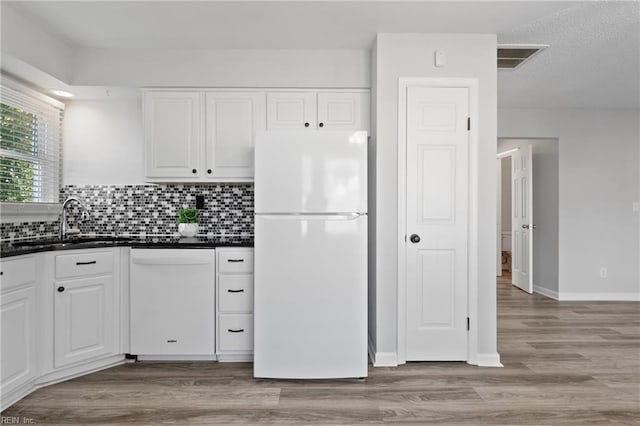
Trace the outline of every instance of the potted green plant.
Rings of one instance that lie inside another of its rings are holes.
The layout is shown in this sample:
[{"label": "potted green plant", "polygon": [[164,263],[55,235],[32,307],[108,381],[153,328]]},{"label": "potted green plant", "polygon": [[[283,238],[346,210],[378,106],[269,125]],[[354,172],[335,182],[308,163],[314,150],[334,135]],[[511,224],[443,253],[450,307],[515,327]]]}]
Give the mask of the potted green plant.
[{"label": "potted green plant", "polygon": [[200,218],[200,212],[194,208],[189,207],[178,210],[178,231],[182,236],[187,237],[194,237],[198,232],[198,226]]}]

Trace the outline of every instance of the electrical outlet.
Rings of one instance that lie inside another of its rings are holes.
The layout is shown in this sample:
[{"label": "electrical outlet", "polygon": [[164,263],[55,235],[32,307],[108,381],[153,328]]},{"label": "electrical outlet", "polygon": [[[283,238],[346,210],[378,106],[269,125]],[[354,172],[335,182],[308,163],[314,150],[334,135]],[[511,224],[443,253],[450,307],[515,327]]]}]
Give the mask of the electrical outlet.
[{"label": "electrical outlet", "polygon": [[632,211],[635,212],[639,212],[640,210],[640,202],[635,201],[635,202],[632,203]]},{"label": "electrical outlet", "polygon": [[196,208],[199,209],[204,209],[204,196],[202,195],[196,195]]},{"label": "electrical outlet", "polygon": [[608,274],[608,271],[606,267],[601,267],[600,270],[600,278],[607,278]]}]

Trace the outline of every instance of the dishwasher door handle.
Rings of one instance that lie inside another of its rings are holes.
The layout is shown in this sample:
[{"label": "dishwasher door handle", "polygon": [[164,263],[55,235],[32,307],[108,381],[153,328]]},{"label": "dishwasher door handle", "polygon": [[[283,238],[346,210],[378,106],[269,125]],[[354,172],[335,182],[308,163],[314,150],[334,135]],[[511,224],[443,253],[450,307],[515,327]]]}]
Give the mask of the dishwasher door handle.
[{"label": "dishwasher door handle", "polygon": [[132,252],[131,257],[132,264],[149,265],[191,265],[212,263],[213,259],[212,255],[199,255],[192,252],[182,256],[176,256],[175,253],[168,255],[160,253],[156,254],[145,254]]}]

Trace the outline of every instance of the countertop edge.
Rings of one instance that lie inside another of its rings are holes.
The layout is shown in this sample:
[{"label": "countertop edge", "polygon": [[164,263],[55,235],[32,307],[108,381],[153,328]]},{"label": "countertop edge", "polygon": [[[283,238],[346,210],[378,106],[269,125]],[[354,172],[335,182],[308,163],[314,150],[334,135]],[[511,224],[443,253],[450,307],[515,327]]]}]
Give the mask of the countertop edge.
[{"label": "countertop edge", "polygon": [[125,241],[95,241],[93,242],[78,242],[63,246],[49,245],[17,247],[12,247],[11,244],[2,244],[2,250],[0,250],[0,259],[44,252],[57,251],[65,251],[83,249],[108,248],[120,247],[158,249],[205,249],[228,248],[253,248],[253,242],[240,242],[236,243],[232,242],[163,242]]}]

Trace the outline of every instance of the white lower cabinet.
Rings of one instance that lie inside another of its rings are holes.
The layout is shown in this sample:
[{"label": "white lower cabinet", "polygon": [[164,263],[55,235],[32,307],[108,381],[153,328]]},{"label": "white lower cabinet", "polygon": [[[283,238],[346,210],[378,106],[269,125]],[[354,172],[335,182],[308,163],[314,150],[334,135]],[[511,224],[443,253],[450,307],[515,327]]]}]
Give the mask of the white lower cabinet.
[{"label": "white lower cabinet", "polygon": [[112,275],[95,276],[55,282],[56,290],[54,294],[54,367],[58,368],[99,357],[116,353],[116,334],[118,330],[116,318],[117,314],[116,310],[114,282]]},{"label": "white lower cabinet", "polygon": [[216,351],[219,361],[252,361],[253,355],[253,248],[219,248],[217,252],[217,312],[218,324],[216,336],[217,340]]},{"label": "white lower cabinet", "polygon": [[5,408],[30,391],[37,373],[36,354],[36,265],[34,256],[23,256],[1,261],[1,270],[0,320],[1,328],[1,374],[0,391],[2,404],[1,409]]},{"label": "white lower cabinet", "polygon": [[121,325],[123,320],[120,308],[122,302],[121,250],[127,249],[113,248],[96,248],[90,249],[47,252],[43,254],[43,280],[40,328],[41,350],[41,373],[36,382],[42,385],[77,376],[122,362],[124,358],[120,342]]}]

